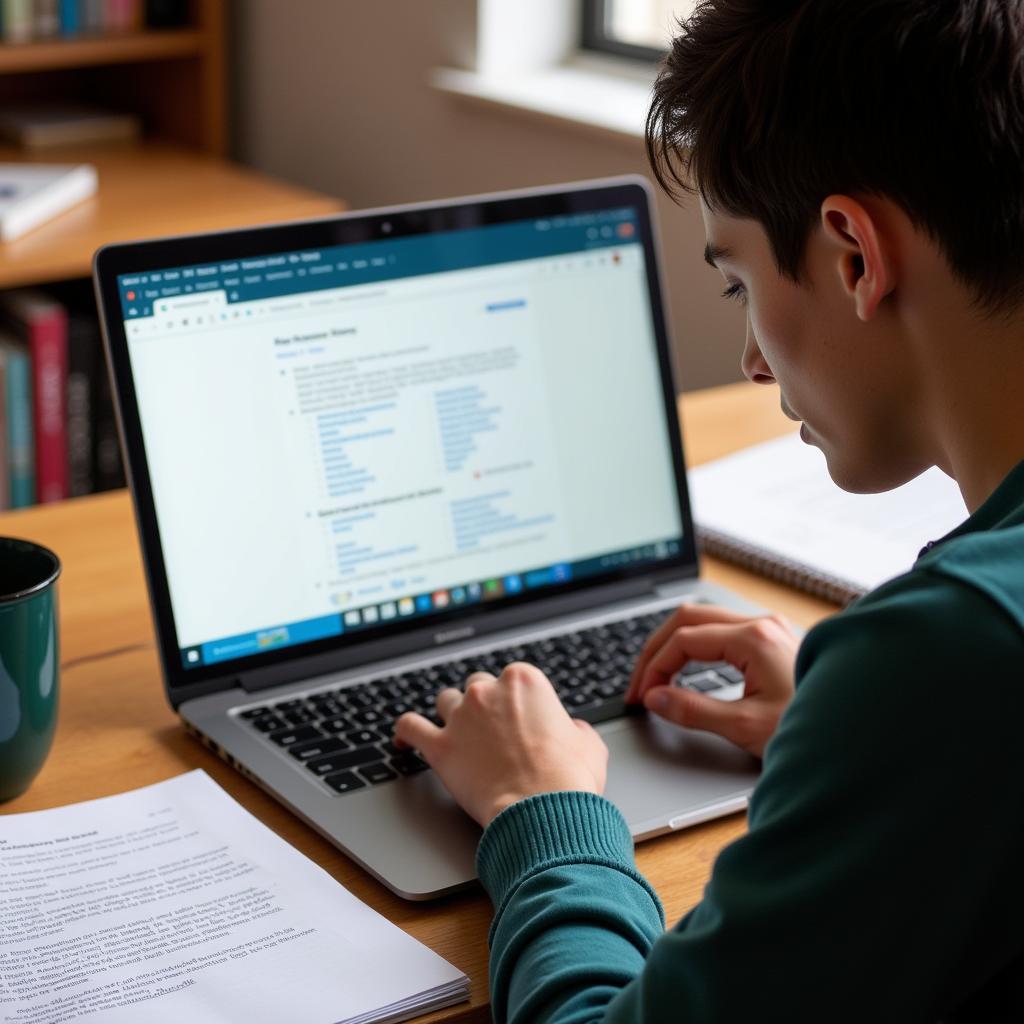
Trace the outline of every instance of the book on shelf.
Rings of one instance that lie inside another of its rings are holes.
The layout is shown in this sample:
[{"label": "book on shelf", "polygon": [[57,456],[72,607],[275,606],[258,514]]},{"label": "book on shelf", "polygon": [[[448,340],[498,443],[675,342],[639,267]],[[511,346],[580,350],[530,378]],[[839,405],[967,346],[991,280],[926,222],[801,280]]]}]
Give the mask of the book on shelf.
[{"label": "book on shelf", "polygon": [[[7,439],[7,425],[5,417],[0,416],[0,508],[10,507],[10,481],[9,458],[9,447]],[[2,351],[0,351],[0,399],[6,391],[6,362],[3,357]]]},{"label": "book on shelf", "polygon": [[32,0],[2,0],[2,20],[4,41],[10,43],[28,42],[32,39],[34,28],[34,16]]},{"label": "book on shelf", "polygon": [[36,499],[40,504],[68,497],[68,476],[65,392],[67,373],[67,313],[64,307],[41,291],[29,289],[17,289],[0,295],[0,315],[12,331],[26,342],[31,361],[33,426],[35,450]]},{"label": "book on shelf", "polygon": [[99,329],[96,317],[87,311],[73,311],[68,315],[68,366],[66,396],[66,409],[68,464],[68,496],[75,497],[91,493],[96,490],[95,453],[93,433],[99,373],[103,371],[103,355],[99,342]]},{"label": "book on shelf", "polygon": [[59,0],[60,32],[66,36],[73,36],[81,30],[81,0]]},{"label": "book on shelf", "polygon": [[0,316],[7,328],[0,332],[0,419],[3,423],[0,462],[2,507],[16,508],[125,486],[125,479],[109,380],[94,303],[87,282],[73,282],[52,286],[52,294],[24,288],[0,294]]},{"label": "book on shelf", "polygon": [[[43,149],[62,146],[115,142],[129,142],[137,139],[141,131],[141,122],[137,116],[80,103],[47,101],[21,105],[5,105],[0,108],[0,139],[27,149]],[[85,195],[95,192],[95,180],[92,187]],[[69,173],[73,168],[65,168]]]},{"label": "book on shelf", "polygon": [[792,433],[691,469],[688,476],[698,539],[703,551],[839,604],[846,604],[912,567],[921,548],[949,532],[968,516],[956,483],[935,467],[899,488],[881,494],[851,494],[843,491],[830,479],[822,453]]},{"label": "book on shelf", "polygon": [[4,423],[6,485],[5,489],[7,501],[4,507],[23,508],[35,504],[35,452],[33,436],[31,368],[27,347],[11,335],[0,335],[0,361],[3,365],[4,384],[0,397],[0,418]]},{"label": "book on shelf", "polygon": [[66,38],[82,34],[120,34],[139,31],[145,28],[164,28],[181,27],[187,23],[189,11],[188,0],[0,0],[0,21],[3,41],[9,43],[25,43],[37,40],[43,41],[62,36]]},{"label": "book on shelf", "polygon": [[44,39],[57,36],[61,30],[59,0],[33,0],[32,7],[32,33],[36,39]]},{"label": "book on shelf", "polygon": [[36,164],[0,164],[0,241],[7,242],[18,238],[73,206],[95,194],[99,185],[95,168],[88,164],[70,165]]},{"label": "book on shelf", "polygon": [[95,398],[93,417],[93,491],[104,491],[126,486],[126,479],[121,454],[120,442],[109,373],[101,350],[98,368],[93,391]]},{"label": "book on shelf", "polygon": [[79,13],[81,28],[83,32],[91,34],[101,34],[107,29],[105,22],[105,0],[79,0]]}]

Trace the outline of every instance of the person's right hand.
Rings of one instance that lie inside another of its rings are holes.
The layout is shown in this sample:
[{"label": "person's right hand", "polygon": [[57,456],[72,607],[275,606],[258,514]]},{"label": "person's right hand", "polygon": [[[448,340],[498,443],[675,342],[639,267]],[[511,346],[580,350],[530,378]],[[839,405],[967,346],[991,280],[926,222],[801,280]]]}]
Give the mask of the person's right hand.
[{"label": "person's right hand", "polygon": [[[760,758],[794,692],[794,664],[799,641],[781,616],[749,617],[722,607],[707,605],[682,605],[649,637],[636,664],[626,696],[626,703],[642,703],[647,709],[679,725],[717,733]],[[744,674],[744,695],[736,701],[721,701],[687,688],[671,686],[672,679],[690,659],[705,662],[728,661]]]}]

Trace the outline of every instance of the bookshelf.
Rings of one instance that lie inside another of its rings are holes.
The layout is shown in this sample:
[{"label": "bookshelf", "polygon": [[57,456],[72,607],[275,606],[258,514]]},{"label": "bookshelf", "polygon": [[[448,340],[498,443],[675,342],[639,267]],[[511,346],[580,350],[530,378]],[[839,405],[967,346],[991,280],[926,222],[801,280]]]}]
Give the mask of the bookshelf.
[{"label": "bookshelf", "polygon": [[39,41],[17,44],[7,44],[0,47],[0,75],[47,71],[57,69],[145,62],[173,59],[201,57],[208,43],[207,34],[197,29],[154,30],[101,37],[87,37]]},{"label": "bookshelf", "polygon": [[[67,286],[85,295],[94,250],[109,242],[212,230],[327,215],[345,208],[340,200],[296,187],[230,162],[226,46],[226,0],[188,0],[186,23],[178,27],[52,38],[20,43],[0,42],[0,107],[48,100],[79,102],[139,116],[143,131],[139,142],[27,150],[0,144],[0,163],[90,163],[98,169],[98,193],[13,242],[0,243],[0,288]],[[69,359],[75,341],[69,337]]]}]

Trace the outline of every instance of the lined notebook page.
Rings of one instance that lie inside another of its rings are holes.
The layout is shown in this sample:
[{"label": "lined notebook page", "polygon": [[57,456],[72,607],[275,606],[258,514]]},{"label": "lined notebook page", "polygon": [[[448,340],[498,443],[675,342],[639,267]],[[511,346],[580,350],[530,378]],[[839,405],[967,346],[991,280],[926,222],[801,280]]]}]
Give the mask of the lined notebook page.
[{"label": "lined notebook page", "polygon": [[[793,433],[692,469],[688,476],[697,530],[713,533],[719,541],[735,544],[739,562],[743,552],[752,550],[772,564],[798,566],[810,579],[835,579],[860,594],[909,569],[926,543],[944,536],[968,516],[956,483],[935,467],[894,491],[871,495],[847,494],[830,480],[822,453]],[[714,552],[730,557],[720,542]]]}]

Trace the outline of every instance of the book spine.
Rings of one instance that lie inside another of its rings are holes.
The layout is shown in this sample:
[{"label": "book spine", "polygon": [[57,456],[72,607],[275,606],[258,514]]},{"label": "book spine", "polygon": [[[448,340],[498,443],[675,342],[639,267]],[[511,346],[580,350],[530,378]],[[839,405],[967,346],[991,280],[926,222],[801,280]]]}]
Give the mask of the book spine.
[{"label": "book spine", "polygon": [[104,29],[103,16],[104,0],[80,0],[80,20],[83,31],[91,33],[101,33]]},{"label": "book spine", "polygon": [[847,605],[863,595],[865,591],[849,582],[827,574],[820,573],[801,563],[779,557],[763,549],[711,529],[697,527],[698,545],[705,554],[725,560],[769,578],[842,606]]},{"label": "book spine", "polygon": [[36,487],[38,501],[43,504],[68,497],[67,433],[65,416],[67,369],[67,314],[62,307],[54,303],[34,312],[27,321],[29,350],[32,362],[35,446],[36,450]]},{"label": "book spine", "polygon": [[75,35],[80,31],[80,0],[60,0],[60,23],[61,33],[66,36]]},{"label": "book spine", "polygon": [[68,465],[69,469],[68,490],[71,497],[92,493],[95,489],[93,457],[93,423],[98,359],[98,325],[94,316],[76,312],[68,320],[67,425]]},{"label": "book spine", "polygon": [[94,448],[94,479],[96,491],[103,491],[126,486],[109,373],[105,359],[101,357],[98,362],[96,397],[93,428]]},{"label": "book spine", "polygon": [[5,399],[7,427],[10,504],[12,508],[28,507],[35,503],[34,449],[31,376],[28,354],[22,349],[10,349],[7,355],[7,365]]},{"label": "book spine", "polygon": [[7,366],[6,353],[0,350],[0,509],[6,509],[11,507],[10,496],[10,488],[9,443],[6,410],[6,382]]},{"label": "book spine", "polygon": [[48,38],[57,35],[60,30],[60,22],[58,4],[58,0],[34,0],[34,33],[37,38]]},{"label": "book spine", "polygon": [[33,12],[31,0],[3,0],[3,17],[4,41],[14,43],[28,42],[31,38],[33,29]]}]

